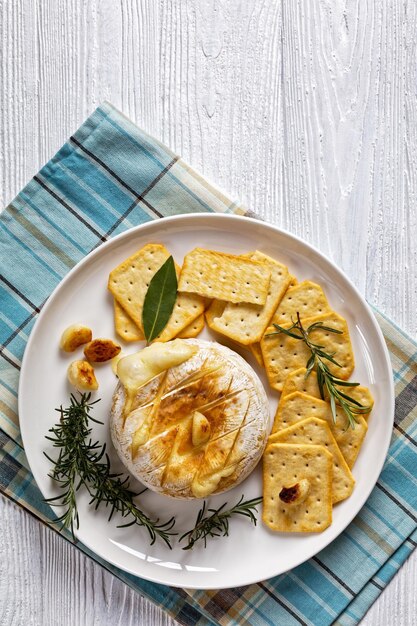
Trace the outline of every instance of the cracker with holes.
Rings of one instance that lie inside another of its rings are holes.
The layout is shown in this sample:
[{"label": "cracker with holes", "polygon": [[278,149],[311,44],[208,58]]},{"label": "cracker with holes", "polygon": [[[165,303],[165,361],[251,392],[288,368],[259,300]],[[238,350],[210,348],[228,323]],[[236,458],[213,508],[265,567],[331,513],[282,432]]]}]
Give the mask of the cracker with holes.
[{"label": "cracker with holes", "polygon": [[[248,346],[256,361],[261,367],[265,367],[261,349],[259,342],[255,342]],[[288,286],[288,290],[298,284],[297,277],[289,275],[290,281]]]},{"label": "cracker with holes", "polygon": [[353,490],[355,482],[352,474],[338,446],[326,421],[315,418],[308,418],[297,423],[292,426],[276,432],[269,437],[268,444],[279,443],[317,445],[323,446],[332,454],[333,462],[332,497],[333,504],[343,500],[349,497]]},{"label": "cracker with holes", "polygon": [[179,333],[178,332],[177,338],[187,339],[189,338],[193,338],[197,337],[204,328],[205,322],[204,314],[202,314],[192,322]]},{"label": "cracker with holes", "polygon": [[[270,325],[261,341],[261,349],[269,382],[272,388],[281,391],[288,375],[292,372],[305,366],[311,354],[310,350],[303,341],[291,337],[282,333],[276,334],[276,328]],[[341,334],[330,333],[324,329],[317,328],[311,332],[310,337],[312,342],[322,345],[325,352],[332,354],[335,360],[339,363],[340,367],[328,362],[329,369],[334,375],[343,380],[347,380],[354,369],[354,357],[346,320],[335,312],[331,312],[327,314],[309,318],[302,318],[302,323],[305,328],[316,322],[321,322],[325,325],[340,331]],[[290,324],[281,324],[285,328],[289,328]]]},{"label": "cracker with holes", "polygon": [[277,308],[273,317],[272,322],[280,325],[296,321],[296,315],[298,311],[303,318],[330,313],[331,309],[323,290],[319,285],[311,281],[306,280],[288,289]]},{"label": "cracker with holes", "polygon": [[215,318],[221,316],[225,307],[227,303],[223,301],[217,300],[212,300],[209,306],[205,312],[205,316],[208,326],[212,327]]},{"label": "cracker with holes", "polygon": [[264,263],[240,256],[236,256],[205,249],[196,248],[185,256],[178,287],[179,292],[191,293],[210,298],[236,303],[245,302],[260,305],[264,305],[267,299],[271,273],[269,267]]},{"label": "cracker with holes", "polygon": [[227,302],[220,310],[216,300],[211,305],[207,318],[212,329],[243,345],[259,342],[291,280],[287,267],[267,256],[257,251],[248,255],[243,255],[248,259],[254,260],[264,264],[269,268],[271,277],[266,300],[263,306],[243,302],[237,303]]},{"label": "cracker with holes", "polygon": [[357,421],[354,428],[347,428],[346,415],[340,407],[336,408],[337,418],[334,423],[330,404],[315,397],[300,392],[296,392],[287,396],[281,398],[274,421],[272,432],[274,433],[290,426],[307,418],[313,417],[326,421],[344,457],[349,468],[352,469],[367,432],[367,424],[365,419],[360,415],[356,415]]},{"label": "cracker with holes", "polygon": [[331,453],[322,446],[313,445],[273,443],[268,445],[265,451],[263,459],[263,521],[271,530],[279,532],[320,532],[326,529],[332,522],[332,487],[333,459]]},{"label": "cracker with holes", "polygon": [[[119,265],[109,274],[108,288],[118,303],[142,332],[142,312],[144,300],[150,281],[156,272],[163,264],[170,255],[168,251],[162,244],[147,244],[142,248]],[[191,294],[178,294],[171,317],[163,331],[157,340],[162,341],[168,341],[174,337],[194,320],[204,312],[204,302],[199,296]]]},{"label": "cracker with holes", "polygon": [[204,313],[204,303],[202,298],[193,294],[180,294],[178,293],[176,302],[171,316],[166,326],[161,333],[155,340],[156,341],[166,342],[177,336],[179,332],[189,327],[192,322],[198,318],[202,317],[204,322],[203,311]]},{"label": "cracker with holes", "polygon": [[120,338],[128,342],[132,342],[144,340],[144,335],[142,331],[129,316],[117,301],[118,300],[114,300],[114,316],[115,330]]},{"label": "cracker with holes", "polygon": [[[317,380],[317,375],[315,371],[312,371],[306,379],[306,368],[301,368],[291,373],[286,379],[282,389],[282,398],[298,391],[319,398],[321,398]],[[353,387],[349,387],[348,395],[364,406],[373,407],[374,401],[370,390],[366,387],[360,385]],[[367,412],[362,415],[367,419],[371,411]]]}]

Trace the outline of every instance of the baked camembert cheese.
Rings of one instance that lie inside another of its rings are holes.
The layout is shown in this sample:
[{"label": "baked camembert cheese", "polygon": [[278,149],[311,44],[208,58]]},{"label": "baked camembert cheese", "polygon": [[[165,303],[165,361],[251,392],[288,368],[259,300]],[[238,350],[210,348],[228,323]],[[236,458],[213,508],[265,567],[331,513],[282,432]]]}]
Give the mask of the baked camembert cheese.
[{"label": "baked camembert cheese", "polygon": [[269,406],[263,386],[252,368],[237,354],[228,348],[217,343],[193,339],[176,339],[166,343],[154,343],[136,354],[120,359],[117,368],[119,382],[114,393],[111,420],[112,440],[123,463],[132,474],[150,489],[169,496],[183,499],[202,498],[231,489],[250,474],[262,456],[270,428]]}]

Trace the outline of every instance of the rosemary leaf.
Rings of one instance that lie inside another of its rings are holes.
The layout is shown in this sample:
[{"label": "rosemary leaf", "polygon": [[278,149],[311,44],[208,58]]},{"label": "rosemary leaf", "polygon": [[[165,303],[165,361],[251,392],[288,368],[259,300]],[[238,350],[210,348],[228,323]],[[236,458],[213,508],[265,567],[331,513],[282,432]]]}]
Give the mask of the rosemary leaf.
[{"label": "rosemary leaf", "polygon": [[60,421],[49,430],[53,436],[46,436],[60,452],[55,460],[45,453],[46,457],[53,463],[53,469],[49,475],[61,488],[63,492],[58,496],[45,499],[50,505],[64,507],[64,512],[54,521],[62,523],[62,527],[70,529],[74,538],[74,528],[79,529],[79,518],[75,493],[84,485],[90,496],[90,504],[97,510],[101,504],[110,509],[109,521],[116,511],[128,521],[122,527],[136,524],[144,527],[148,531],[152,545],[159,537],[171,548],[170,537],[176,533],[171,532],[175,522],[174,517],[164,522],[152,519],[137,507],[133,499],[138,495],[129,489],[129,478],[111,472],[110,461],[106,451],[106,445],[92,440],[90,422],[101,423],[90,415],[91,408],[99,401],[90,402],[91,394],[82,394],[80,399],[71,394],[70,407],[56,409],[60,415]]},{"label": "rosemary leaf", "polygon": [[324,350],[325,346],[312,342],[310,336],[313,331],[320,330],[337,334],[342,334],[341,330],[326,326],[321,322],[315,322],[305,329],[302,324],[299,313],[297,311],[297,321],[292,324],[289,328],[284,328],[274,323],[276,331],[265,336],[270,336],[278,334],[284,334],[295,339],[303,341],[310,351],[310,355],[307,361],[305,379],[309,376],[315,368],[317,376],[317,382],[321,399],[324,400],[328,397],[334,422],[336,422],[337,416],[337,405],[339,405],[347,417],[347,427],[354,429],[358,414],[365,414],[371,412],[371,407],[363,405],[356,400],[340,390],[339,387],[357,387],[359,383],[342,380],[338,378],[330,371],[326,361],[335,365],[341,367],[334,357],[334,353],[329,353]]},{"label": "rosemary leaf", "polygon": [[258,505],[262,502],[262,497],[255,498],[251,500],[244,501],[244,496],[243,494],[236,505],[229,509],[225,510],[227,503],[223,503],[219,508],[215,509],[209,508],[206,516],[206,502],[204,501],[203,506],[198,513],[194,528],[188,531],[181,536],[179,542],[187,538],[188,543],[182,550],[189,550],[193,548],[196,543],[201,540],[204,541],[204,547],[206,547],[208,537],[228,536],[229,532],[229,520],[234,515],[241,515],[248,518],[255,526],[257,522],[256,514]]}]

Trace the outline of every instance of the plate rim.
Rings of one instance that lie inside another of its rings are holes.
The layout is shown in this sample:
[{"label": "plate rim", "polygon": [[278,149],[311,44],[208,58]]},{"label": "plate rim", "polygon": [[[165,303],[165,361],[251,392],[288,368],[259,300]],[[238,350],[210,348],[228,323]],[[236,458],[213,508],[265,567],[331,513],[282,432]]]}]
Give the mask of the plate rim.
[{"label": "plate rim", "polygon": [[[378,338],[387,368],[391,374],[389,378],[389,404],[386,411],[389,427],[381,456],[377,468],[376,478],[362,492],[359,506],[346,516],[339,533],[318,549],[307,551],[296,563],[273,574],[268,574],[267,578],[283,574],[301,565],[327,547],[340,536],[366,503],[380,476],[388,453],[394,420],[395,398],[395,389],[389,352],[381,329],[369,304],[352,281],[341,268],[317,248],[300,237],[275,225],[258,218],[227,213],[212,213],[198,212],[164,217],[134,226],[111,238],[84,256],[63,278],[52,291],[41,310],[30,333],[23,355],[18,386],[18,410],[20,431],[25,452],[31,472],[39,489],[44,497],[47,495],[38,483],[34,475],[29,458],[32,454],[26,452],[25,441],[28,437],[24,421],[20,418],[24,414],[22,394],[26,378],[31,374],[26,372],[28,360],[37,327],[43,317],[59,296],[59,292],[84,265],[91,262],[107,248],[137,232],[143,233],[156,227],[184,221],[216,221],[252,223],[258,227],[263,227],[306,247],[332,268],[341,279],[347,282],[366,311]],[[75,531],[76,538],[101,559],[126,572],[155,583],[181,588],[181,581],[177,582],[173,580],[178,573],[177,570],[161,570],[161,576],[138,574],[135,569],[109,559],[79,537]],[[187,583],[186,588],[210,590],[230,588],[230,585],[191,584]],[[243,586],[257,583],[265,579],[248,575],[232,585]]]}]

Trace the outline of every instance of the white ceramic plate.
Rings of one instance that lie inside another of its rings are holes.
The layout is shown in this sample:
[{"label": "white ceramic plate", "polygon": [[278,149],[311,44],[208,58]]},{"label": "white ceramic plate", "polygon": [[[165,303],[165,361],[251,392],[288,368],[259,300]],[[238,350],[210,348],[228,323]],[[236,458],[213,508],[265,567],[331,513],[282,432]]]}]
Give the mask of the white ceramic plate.
[{"label": "white ceramic plate", "polygon": [[[300,564],[321,550],[338,536],[362,507],[376,482],[386,456],[392,429],[394,401],[393,384],[388,354],[382,335],[372,313],[358,292],[342,272],[317,251],[299,239],[270,225],[248,218],[226,215],[198,214],[163,219],[135,228],[114,238],[89,255],[68,274],[47,302],[31,334],[24,357],[20,380],[19,399],[20,423],[26,454],[35,478],[44,496],[51,497],[60,493],[47,476],[51,465],[42,453],[56,454],[45,438],[47,431],[58,420],[55,408],[62,404],[67,405],[70,389],[66,381],[66,369],[73,356],[64,355],[58,348],[60,335],[68,325],[80,321],[91,327],[95,337],[114,336],[113,326],[112,299],[106,288],[109,271],[148,241],[164,243],[180,264],[185,253],[198,246],[236,254],[258,249],[285,263],[298,279],[310,279],[322,285],[333,308],[348,320],[356,361],[353,378],[370,387],[375,400],[375,407],[369,419],[369,431],[353,472],[356,480],[356,486],[350,498],[334,507],[333,524],[321,534],[283,534],[271,532],[259,522],[256,528],[245,519],[232,519],[230,537],[210,539],[206,548],[199,544],[191,551],[184,551],[177,541],[171,551],[160,541],[150,547],[147,532],[136,526],[125,529],[116,529],[117,517],[108,524],[106,508],[95,512],[89,508],[87,494],[79,492],[80,527],[77,533],[79,540],[104,559],[131,573],[156,582],[176,586],[201,589],[234,587],[248,584],[280,574]],[[172,515],[176,515],[178,531],[183,532],[192,526],[202,502],[177,501],[147,491],[141,498],[143,508],[151,515],[167,519]],[[101,441],[106,441],[114,468],[121,469],[108,432],[109,411],[115,379],[108,363],[96,368],[101,389],[96,393],[101,399],[93,414],[106,425],[95,427],[94,432]],[[259,466],[246,481],[231,491],[209,499],[209,505],[217,507],[226,500],[233,505],[243,493],[248,499],[262,494],[261,472]],[[269,396],[273,416],[279,395],[271,391],[261,370],[245,351],[244,355],[260,376]],[[136,351],[138,343],[125,346],[129,352]],[[206,329],[200,338],[212,338]]]}]

